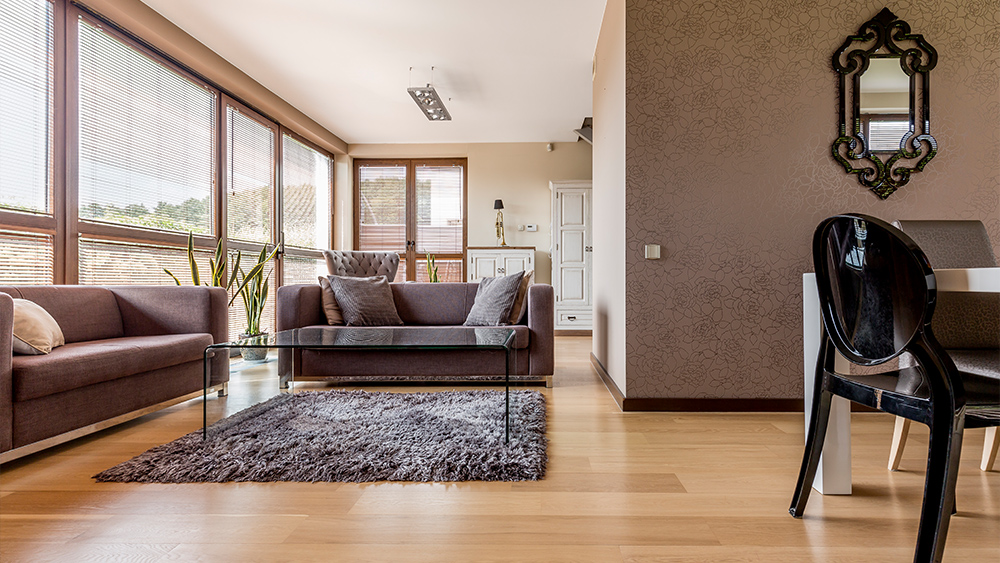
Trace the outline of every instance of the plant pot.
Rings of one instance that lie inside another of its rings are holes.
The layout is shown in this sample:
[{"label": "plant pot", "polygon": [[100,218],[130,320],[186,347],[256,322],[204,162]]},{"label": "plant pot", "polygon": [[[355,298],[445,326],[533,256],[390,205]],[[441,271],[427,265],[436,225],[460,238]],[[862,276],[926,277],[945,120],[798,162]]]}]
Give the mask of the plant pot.
[{"label": "plant pot", "polygon": [[[266,348],[250,348],[244,347],[239,349],[242,357],[244,361],[262,361],[266,360],[268,349]],[[262,340],[266,338],[266,333],[251,335],[241,333],[239,336],[240,340],[255,338],[261,338]]]}]

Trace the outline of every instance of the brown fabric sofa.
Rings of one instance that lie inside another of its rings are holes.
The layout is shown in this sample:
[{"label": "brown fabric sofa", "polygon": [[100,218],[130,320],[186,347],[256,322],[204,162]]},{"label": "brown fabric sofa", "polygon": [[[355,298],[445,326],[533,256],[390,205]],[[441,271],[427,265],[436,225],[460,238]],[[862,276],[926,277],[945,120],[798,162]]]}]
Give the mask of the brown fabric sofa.
[{"label": "brown fabric sofa", "polygon": [[[228,297],[222,288],[126,286],[118,287],[72,286],[0,286],[0,461],[7,461],[106,427],[176,402],[179,398],[203,390],[203,353],[206,346],[227,340]],[[59,324],[67,343],[46,355],[30,356],[12,355],[13,298],[28,299],[43,307]],[[219,388],[229,381],[228,358],[220,356],[212,360],[211,386]]]},{"label": "brown fabric sofa", "polygon": [[[464,379],[472,376],[503,375],[505,358],[501,352],[483,350],[461,351],[421,350],[415,351],[298,351],[280,350],[279,355],[279,369],[283,379],[288,377],[293,352],[295,379],[334,377],[347,378],[365,376],[397,376],[416,379]],[[474,302],[479,283],[392,283],[391,287],[397,310],[406,330],[434,331],[452,329],[463,324]],[[554,368],[554,295],[552,285],[536,284],[529,287],[527,298],[527,315],[522,324],[510,326],[515,330],[515,351],[510,373],[518,380],[543,381],[550,386]],[[321,290],[319,285],[293,285],[280,287],[277,293],[277,330],[328,325],[321,305]]]}]

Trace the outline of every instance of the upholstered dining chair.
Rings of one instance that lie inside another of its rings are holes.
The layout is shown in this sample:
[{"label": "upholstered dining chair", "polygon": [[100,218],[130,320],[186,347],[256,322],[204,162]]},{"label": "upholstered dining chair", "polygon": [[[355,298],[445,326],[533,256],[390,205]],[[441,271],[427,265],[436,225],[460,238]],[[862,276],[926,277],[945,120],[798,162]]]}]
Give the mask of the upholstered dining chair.
[{"label": "upholstered dining chair", "polygon": [[[960,371],[974,371],[982,376],[1000,379],[1000,294],[961,292],[939,292],[934,315],[934,333]],[[993,248],[983,222],[974,220],[899,220],[892,223],[909,236],[924,252],[933,268],[988,268],[997,266]],[[890,470],[898,470],[910,425],[909,419],[897,416],[888,465]],[[1000,434],[995,427],[987,428],[980,467],[984,471],[992,470],[1000,445]]]},{"label": "upholstered dining chair", "polygon": [[[922,251],[908,236],[882,220],[856,213],[829,217],[818,226],[813,239],[813,256],[823,324],[809,427],[801,468],[789,512],[793,517],[802,518],[813,483],[826,435],[833,395],[928,425],[930,432],[924,493],[914,558],[915,563],[941,562],[953,506],[964,428],[1000,425],[1000,381],[959,371],[930,328],[937,298],[935,275]],[[884,364],[907,352],[915,358],[916,365],[891,371],[862,375],[842,374],[834,371],[837,351],[853,364],[869,367]]]},{"label": "upholstered dining chair", "polygon": [[330,275],[336,275],[354,277],[366,277],[380,275],[386,276],[389,282],[393,281],[398,269],[400,258],[396,252],[376,251],[357,251],[323,250]]}]

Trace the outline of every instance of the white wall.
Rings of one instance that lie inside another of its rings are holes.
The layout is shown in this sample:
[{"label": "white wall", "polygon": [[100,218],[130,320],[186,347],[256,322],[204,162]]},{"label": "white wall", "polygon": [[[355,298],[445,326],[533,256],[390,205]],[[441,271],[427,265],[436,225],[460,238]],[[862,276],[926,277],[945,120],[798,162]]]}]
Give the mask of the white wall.
[{"label": "white wall", "polygon": [[[505,242],[511,246],[536,246],[535,265],[538,283],[551,283],[550,238],[551,215],[549,182],[553,180],[590,180],[592,175],[592,154],[590,145],[584,142],[553,143],[553,151],[546,151],[546,143],[407,144],[371,144],[349,145],[350,158],[431,158],[468,157],[468,245],[473,246],[496,246],[494,199],[504,199]],[[353,219],[350,215],[353,208],[352,166],[348,163],[345,176],[338,167],[336,190],[336,202],[339,207],[337,248],[349,248],[352,243]],[[537,232],[517,231],[517,225],[538,224]]]},{"label": "white wall", "polygon": [[625,0],[608,0],[595,54],[595,70],[593,86],[594,114],[593,179],[593,222],[594,250],[593,257],[594,317],[593,352],[622,392],[626,393],[626,374],[625,325],[626,318],[625,255],[626,242],[625,199]]}]

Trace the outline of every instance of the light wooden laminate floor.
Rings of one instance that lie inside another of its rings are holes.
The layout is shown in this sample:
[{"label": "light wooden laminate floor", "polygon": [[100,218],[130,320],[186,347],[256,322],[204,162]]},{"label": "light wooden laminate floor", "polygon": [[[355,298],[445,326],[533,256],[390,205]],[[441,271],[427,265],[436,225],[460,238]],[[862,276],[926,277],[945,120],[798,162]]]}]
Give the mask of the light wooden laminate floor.
[{"label": "light wooden laminate floor", "polygon": [[[94,483],[91,475],[152,447],[201,427],[201,404],[198,399],[0,467],[0,562],[81,561],[431,561],[742,562],[911,562],[923,484],[926,430],[915,425],[899,473],[885,469],[893,423],[887,414],[854,414],[852,439],[855,495],[829,498],[813,492],[804,520],[791,519],[787,511],[802,452],[803,414],[669,413],[621,413],[589,364],[590,338],[559,337],[554,388],[542,389],[549,401],[549,468],[544,481],[515,483],[259,483],[178,485]],[[1000,562],[1000,472],[980,473],[977,463],[984,432],[968,431],[958,487],[959,514],[953,518],[944,560],[954,562]],[[211,417],[231,413],[278,392],[273,362],[235,375],[229,398],[210,400]]]}]

